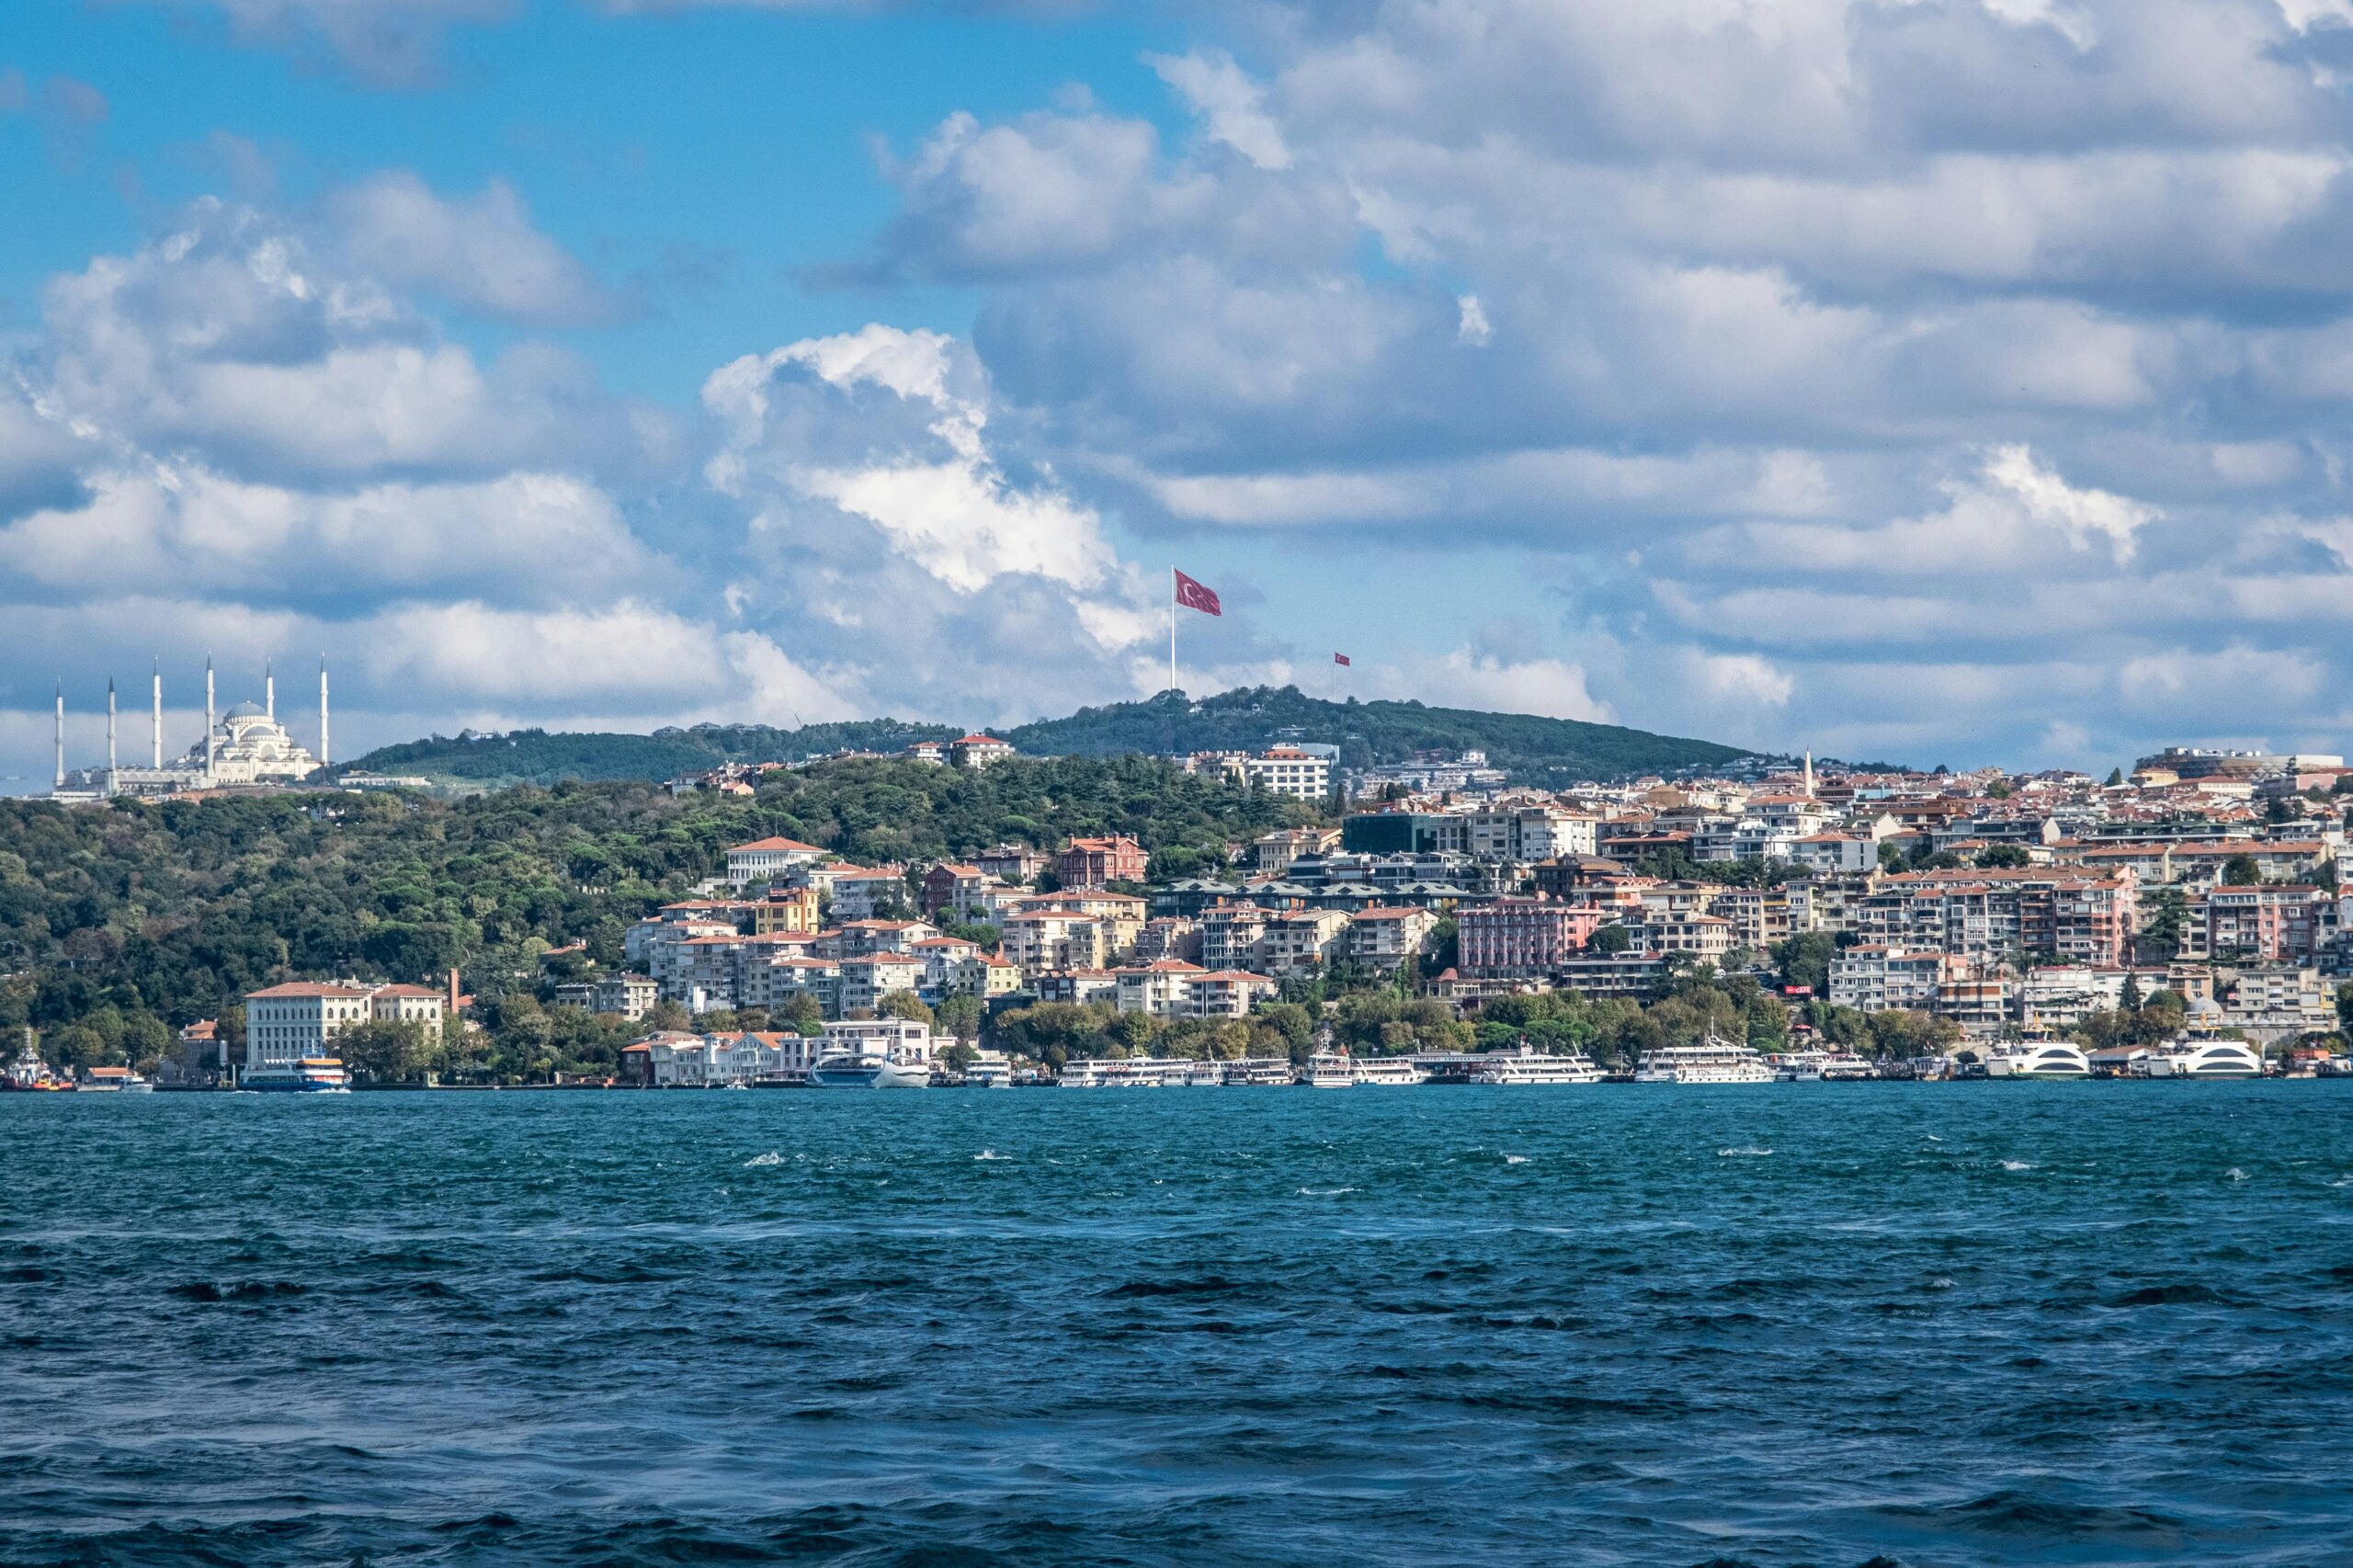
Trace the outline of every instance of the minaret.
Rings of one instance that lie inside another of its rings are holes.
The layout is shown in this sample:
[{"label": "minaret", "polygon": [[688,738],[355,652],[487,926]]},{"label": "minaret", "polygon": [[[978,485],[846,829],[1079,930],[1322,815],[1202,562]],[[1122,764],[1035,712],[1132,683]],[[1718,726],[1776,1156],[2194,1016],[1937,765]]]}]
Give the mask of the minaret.
[{"label": "minaret", "polygon": [[159,771],[163,768],[163,699],[160,675],[160,656],[153,661],[153,688],[152,754],[152,767]]},{"label": "minaret", "polygon": [[266,717],[274,722],[275,718],[274,678],[271,661],[266,658],[265,688],[265,706]]},{"label": "minaret", "polygon": [[1810,748],[1804,753],[1803,776],[1803,794],[1810,799],[1813,797],[1815,790],[1815,780]]},{"label": "minaret", "polygon": [[329,764],[329,706],[328,677],[325,656],[323,651],[320,665],[319,703],[320,741],[318,757],[319,767],[324,771]]},{"label": "minaret", "polygon": [[108,774],[107,791],[111,794],[116,790],[115,776],[118,770],[117,738],[117,698],[114,679],[110,676],[108,691]]},{"label": "minaret", "polygon": [[55,767],[54,790],[63,790],[66,780],[65,766],[64,710],[61,678],[57,685],[55,706]]},{"label": "minaret", "polygon": [[215,718],[215,696],[213,665],[211,658],[208,653],[205,680],[206,691],[205,699],[204,771],[203,783],[208,786],[211,785],[214,769],[215,749],[214,729]]}]

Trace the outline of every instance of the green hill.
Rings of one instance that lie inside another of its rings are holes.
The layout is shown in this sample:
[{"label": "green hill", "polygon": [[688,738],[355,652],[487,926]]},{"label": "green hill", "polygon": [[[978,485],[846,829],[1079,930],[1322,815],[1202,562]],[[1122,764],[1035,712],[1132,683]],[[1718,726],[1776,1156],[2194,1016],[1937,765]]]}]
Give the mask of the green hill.
[{"label": "green hill", "polygon": [[[1415,751],[1479,749],[1518,781],[1553,785],[1726,764],[1749,755],[1737,748],[1620,727],[1532,716],[1427,707],[1415,701],[1330,702],[1285,687],[1243,688],[1194,701],[1176,694],[1082,710],[1073,715],[996,731],[1027,755],[1098,756],[1263,747],[1286,741],[1338,745],[1342,765],[1353,767],[1407,760]],[[560,780],[660,780],[732,762],[795,761],[844,750],[893,752],[917,741],[952,738],[950,727],[881,719],[790,729],[744,725],[665,729],[650,735],[518,731],[501,735],[439,737],[379,749],[336,770],[421,776],[461,791]]]},{"label": "green hill", "polygon": [[952,727],[884,720],[814,724],[792,731],[756,725],[704,725],[660,730],[650,735],[612,733],[552,733],[533,729],[490,735],[441,736],[377,749],[334,770],[338,774],[365,773],[417,776],[468,790],[523,784],[549,785],[567,778],[586,781],[659,781],[734,762],[796,761],[847,750],[894,752],[921,740],[947,740],[961,733]]},{"label": "green hill", "polygon": [[1194,702],[1169,692],[1145,701],[1108,705],[1000,732],[1026,754],[1108,756],[1131,751],[1167,753],[1261,747],[1282,741],[1337,744],[1344,767],[1404,761],[1417,751],[1482,750],[1518,781],[1559,784],[1726,764],[1750,755],[1738,748],[1615,726],[1541,717],[1427,707],[1416,701],[1335,702],[1312,698],[1289,686],[1238,689]]}]

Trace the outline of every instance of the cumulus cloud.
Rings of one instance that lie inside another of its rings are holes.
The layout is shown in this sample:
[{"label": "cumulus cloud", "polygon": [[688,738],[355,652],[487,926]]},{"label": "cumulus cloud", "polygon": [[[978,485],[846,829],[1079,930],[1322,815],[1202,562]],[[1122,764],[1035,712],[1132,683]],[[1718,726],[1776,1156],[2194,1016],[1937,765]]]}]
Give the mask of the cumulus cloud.
[{"label": "cumulus cloud", "polygon": [[533,324],[574,324],[608,319],[618,312],[618,301],[569,255],[532,225],[522,202],[510,187],[495,181],[472,199],[447,199],[406,171],[389,171],[333,193],[326,204],[334,234],[360,269],[392,286],[437,293],[467,309]]}]

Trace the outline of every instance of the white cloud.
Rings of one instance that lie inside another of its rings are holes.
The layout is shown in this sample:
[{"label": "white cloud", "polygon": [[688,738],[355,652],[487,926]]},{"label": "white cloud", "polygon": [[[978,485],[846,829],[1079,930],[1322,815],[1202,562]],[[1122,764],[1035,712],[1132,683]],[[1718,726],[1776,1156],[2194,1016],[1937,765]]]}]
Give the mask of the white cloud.
[{"label": "white cloud", "polygon": [[466,308],[533,324],[575,324],[610,319],[619,308],[615,299],[559,245],[535,228],[513,187],[495,180],[472,199],[451,200],[437,194],[412,173],[394,171],[377,175],[330,195],[325,207],[336,238],[359,269],[394,287],[434,291]]},{"label": "white cloud", "polygon": [[1260,169],[1279,170],[1290,167],[1292,160],[1277,122],[1266,110],[1264,90],[1240,69],[1231,56],[1222,51],[1199,51],[1181,56],[1148,54],[1144,60],[1205,120],[1210,136],[1230,145]]},{"label": "white cloud", "polygon": [[1478,295],[1466,293],[1458,297],[1459,317],[1458,336],[1463,343],[1482,347],[1493,340],[1493,327]]}]

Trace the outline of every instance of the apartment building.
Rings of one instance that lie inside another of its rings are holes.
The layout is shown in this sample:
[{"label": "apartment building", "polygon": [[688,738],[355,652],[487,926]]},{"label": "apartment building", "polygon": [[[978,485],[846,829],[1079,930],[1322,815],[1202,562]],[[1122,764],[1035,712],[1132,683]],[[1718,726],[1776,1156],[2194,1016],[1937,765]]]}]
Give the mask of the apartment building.
[{"label": "apartment building", "polygon": [[1948,963],[1942,952],[1909,950],[1866,942],[1845,949],[1832,959],[1829,968],[1829,1000],[1834,1006],[1872,1011],[1893,1008],[1928,1010],[1934,1006]]},{"label": "apartment building", "polygon": [[782,837],[769,837],[729,847],[725,852],[728,881],[738,890],[784,875],[797,867],[809,865],[824,858],[826,853],[822,847]]},{"label": "apartment building", "polygon": [[1460,972],[1468,979],[1538,979],[1548,977],[1581,950],[1605,919],[1601,912],[1590,906],[1557,903],[1534,899],[1509,897],[1461,909],[1457,916]]},{"label": "apartment building", "polygon": [[1114,881],[1141,882],[1145,877],[1147,858],[1137,841],[1126,836],[1073,838],[1056,858],[1055,871],[1062,887],[1067,890],[1102,888]]}]

